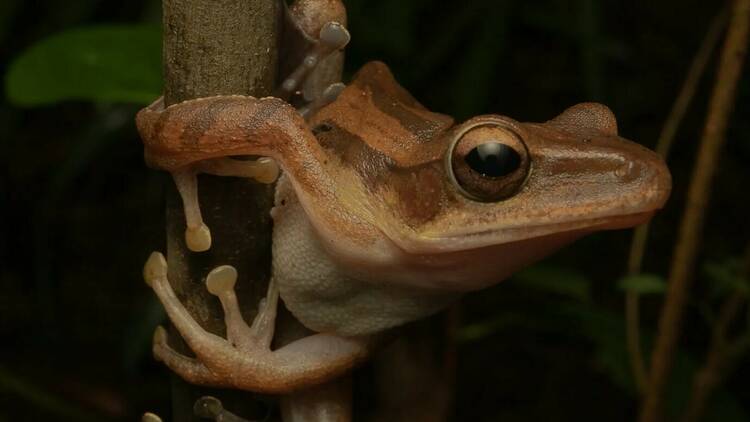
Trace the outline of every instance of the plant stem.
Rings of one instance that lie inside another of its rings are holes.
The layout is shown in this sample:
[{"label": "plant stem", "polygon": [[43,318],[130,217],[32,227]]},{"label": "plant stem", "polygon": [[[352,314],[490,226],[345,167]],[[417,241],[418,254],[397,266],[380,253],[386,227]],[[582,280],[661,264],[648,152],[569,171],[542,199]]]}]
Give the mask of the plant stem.
[{"label": "plant stem", "polygon": [[699,422],[702,418],[711,395],[722,382],[729,368],[733,364],[731,357],[729,340],[726,335],[730,325],[741,311],[746,299],[743,294],[736,292],[724,302],[721,308],[719,317],[714,328],[714,332],[705,365],[697,372],[694,379],[690,398],[688,402],[688,406],[683,417],[683,422]]},{"label": "plant stem", "polygon": [[665,158],[669,156],[676,134],[693,99],[706,68],[720,40],[728,21],[728,8],[723,8],[713,19],[699,49],[694,57],[680,92],[661,131],[656,147],[656,152]]},{"label": "plant stem", "polygon": [[[719,41],[727,22],[728,14],[725,7],[712,21],[699,49],[693,59],[689,70],[678,95],[664,124],[656,145],[656,152],[666,160],[669,155],[675,136],[694,97],[701,79]],[[646,388],[648,376],[640,342],[640,295],[634,291],[626,291],[625,298],[626,330],[627,343],[631,366],[639,393],[643,394]],[[641,272],[650,226],[649,222],[635,229],[630,251],[628,265],[628,275],[635,275]]]},{"label": "plant stem", "polygon": [[685,212],[680,228],[671,267],[669,287],[659,323],[658,336],[652,359],[650,378],[640,417],[640,422],[655,422],[661,420],[662,395],[672,367],[673,355],[681,330],[680,326],[692,278],[691,277],[710,194],[710,190],[720,153],[726,139],[726,132],[745,58],[750,24],[750,0],[734,0],[729,29],[725,41],[696,164],[689,189]]},{"label": "plant stem", "polygon": [[[277,49],[280,19],[280,2],[276,0],[163,0],[165,101],[167,105],[193,98],[224,94],[267,95],[273,91],[277,66]],[[201,207],[207,225],[211,228],[214,241],[210,251],[198,254],[188,251],[184,242],[185,222],[181,200],[172,183],[167,183],[167,246],[170,280],[176,293],[192,316],[207,330],[222,336],[225,330],[222,311],[216,299],[207,292],[202,280],[213,267],[226,264],[234,266],[238,271],[237,293],[241,300],[244,317],[251,321],[260,298],[264,297],[270,270],[270,258],[272,187],[237,178],[199,177]],[[191,411],[196,398],[209,394],[220,399],[227,409],[247,417],[261,417],[265,414],[256,401],[249,400],[246,392],[219,391],[191,386],[173,377],[173,419],[177,421],[198,421]],[[170,341],[182,343],[178,333],[172,333]],[[187,352],[185,344],[172,344],[179,350]]]},{"label": "plant stem", "polygon": [[[724,301],[713,329],[713,333],[705,365],[697,372],[693,384],[690,399],[682,420],[686,422],[697,422],[701,420],[711,396],[718,386],[722,383],[727,375],[745,353],[750,345],[748,341],[750,327],[745,327],[745,334],[738,339],[733,341],[729,338],[729,329],[747,303],[746,293],[737,290]],[[750,244],[747,245],[745,253],[743,276],[747,279],[750,275]]]}]

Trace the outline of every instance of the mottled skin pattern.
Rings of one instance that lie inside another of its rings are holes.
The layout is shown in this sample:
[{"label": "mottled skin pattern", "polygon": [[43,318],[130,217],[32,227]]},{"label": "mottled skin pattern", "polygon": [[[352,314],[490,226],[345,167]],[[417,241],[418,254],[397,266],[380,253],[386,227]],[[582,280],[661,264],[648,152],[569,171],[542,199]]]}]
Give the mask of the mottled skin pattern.
[{"label": "mottled skin pattern", "polygon": [[[164,341],[157,341],[161,359],[182,376],[194,382],[268,392],[289,391],[324,382],[341,374],[366,357],[372,339],[386,330],[436,312],[465,292],[489,286],[584,235],[598,230],[630,227],[646,221],[667,201],[671,182],[668,170],[658,155],[617,135],[617,124],[610,110],[600,104],[578,104],[547,123],[521,123],[504,116],[480,116],[455,126],[452,118],[428,111],[397,84],[385,64],[374,62],[365,66],[337,100],[313,114],[307,123],[294,108],[279,99],[225,96],[193,100],[165,108],[158,102],[138,113],[138,126],[144,140],[147,161],[152,166],[174,172],[206,159],[236,155],[264,155],[276,159],[285,173],[277,184],[273,244],[273,280],[266,307],[252,326],[272,327],[277,295],[305,326],[319,333],[277,350],[253,346],[256,341],[269,344],[274,332],[248,334],[254,341],[218,339],[190,325],[192,320],[169,295],[169,283],[157,257],[149,261],[147,275],[177,328],[199,357],[196,362],[167,352]],[[467,179],[456,176],[472,146],[491,141],[516,146],[523,164],[507,179],[472,175]],[[472,197],[465,192],[486,190],[505,180],[514,183],[502,200]],[[233,295],[220,293],[222,302],[231,312]],[[244,323],[228,320],[229,332],[233,330]]]}]

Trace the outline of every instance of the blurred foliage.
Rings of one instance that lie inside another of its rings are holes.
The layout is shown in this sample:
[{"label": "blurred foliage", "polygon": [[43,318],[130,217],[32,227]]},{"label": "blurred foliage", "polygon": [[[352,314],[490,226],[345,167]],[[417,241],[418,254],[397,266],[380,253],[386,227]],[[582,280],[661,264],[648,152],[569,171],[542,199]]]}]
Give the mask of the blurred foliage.
[{"label": "blurred foliage", "polygon": [[[568,299],[552,307],[537,308],[533,315],[523,312],[500,312],[496,318],[462,327],[458,337],[461,343],[476,342],[491,336],[500,336],[503,332],[519,328],[540,333],[554,334],[589,343],[593,346],[592,363],[594,368],[611,379],[613,383],[632,397],[638,397],[627,351],[623,316],[589,302],[590,282],[583,274],[567,269],[548,268],[544,265],[538,265],[518,274],[513,280],[524,289],[542,290]],[[691,378],[701,364],[682,350],[675,357],[675,368],[668,390],[668,411],[672,413],[669,420],[676,420],[690,398]],[[707,421],[747,421],[748,416],[737,398],[726,391],[720,391],[707,411]],[[628,290],[632,289],[642,294],[663,293],[666,281],[655,275],[639,275],[622,279],[618,284],[620,288]],[[649,333],[644,339],[648,348],[652,347],[653,333]]]},{"label": "blurred foliage", "polygon": [[[8,346],[0,349],[0,372],[0,420],[131,420],[147,409],[168,416],[169,390],[166,371],[150,359],[149,344],[153,327],[163,319],[162,309],[140,281],[140,267],[147,254],[163,245],[162,177],[144,166],[132,119],[138,107],[156,98],[161,88],[159,0],[113,3],[100,0],[38,1],[4,0],[0,5],[0,65],[5,81],[5,99],[0,105],[0,137],[3,141],[0,171],[0,334]],[[652,147],[688,64],[718,3],[650,2],[597,2],[593,0],[494,1],[488,0],[431,2],[426,0],[347,0],[353,41],[347,50],[347,75],[373,58],[387,62],[403,85],[430,108],[462,118],[494,111],[524,120],[545,121],[578,101],[602,100],[615,111],[623,134]],[[676,185],[669,206],[655,219],[644,274],[622,278],[630,234],[621,232],[596,234],[491,289],[467,296],[460,342],[456,421],[633,420],[637,400],[626,353],[622,302],[623,290],[643,293],[644,346],[650,348],[664,281],[705,107],[708,83],[704,83],[670,163]],[[730,128],[730,142],[718,178],[696,275],[698,280],[670,387],[669,406],[673,415],[685,404],[692,376],[706,352],[715,304],[735,291],[749,291],[737,255],[749,238],[748,203],[744,190],[750,157],[750,123],[735,117]],[[745,360],[711,404],[708,421],[747,421],[749,361]],[[740,89],[736,117],[750,113],[750,83],[745,79]]]},{"label": "blurred foliage", "polygon": [[591,299],[591,280],[581,273],[571,269],[563,267],[555,267],[540,265],[526,269],[515,275],[514,279],[521,283],[526,288],[537,289],[543,292],[548,292],[557,294],[563,297],[577,300],[581,302],[589,302]]},{"label": "blurred foliage", "polygon": [[624,278],[618,281],[617,286],[622,290],[635,292],[639,294],[663,294],[667,288],[666,280],[661,276],[653,274],[637,274],[624,277]]},{"label": "blurred foliage", "polygon": [[735,291],[740,292],[746,296],[750,293],[750,282],[743,273],[745,270],[741,258],[729,257],[721,261],[710,261],[704,264],[703,270],[706,276],[711,282],[711,293],[714,298],[724,297]]},{"label": "blurred foliage", "polygon": [[65,100],[85,100],[101,102],[124,102],[147,103],[160,95],[162,82],[161,71],[161,28],[150,26],[97,26],[66,31],[47,38],[32,46],[17,58],[6,74],[6,91],[9,100],[18,105],[35,106],[50,104]]}]

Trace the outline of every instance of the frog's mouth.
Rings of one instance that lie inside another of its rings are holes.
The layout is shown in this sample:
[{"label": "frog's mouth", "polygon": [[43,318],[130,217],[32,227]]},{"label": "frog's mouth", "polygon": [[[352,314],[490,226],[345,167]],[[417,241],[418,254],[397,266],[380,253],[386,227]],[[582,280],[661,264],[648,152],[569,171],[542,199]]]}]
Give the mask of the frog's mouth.
[{"label": "frog's mouth", "polygon": [[656,208],[647,211],[643,211],[620,215],[599,217],[534,226],[491,229],[472,232],[445,233],[435,236],[421,236],[410,239],[391,239],[406,252],[415,254],[436,253],[447,253],[471,250],[500,245],[508,245],[524,241],[549,239],[553,243],[558,243],[560,237],[572,237],[572,241],[593,232],[605,230],[614,230],[631,228],[648,222],[656,212]]}]

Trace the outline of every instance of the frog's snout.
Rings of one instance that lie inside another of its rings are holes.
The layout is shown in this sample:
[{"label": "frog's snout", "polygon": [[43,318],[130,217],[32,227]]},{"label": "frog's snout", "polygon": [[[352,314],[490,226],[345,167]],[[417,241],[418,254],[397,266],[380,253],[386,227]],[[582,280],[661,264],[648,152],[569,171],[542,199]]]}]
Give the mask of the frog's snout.
[{"label": "frog's snout", "polygon": [[644,185],[650,186],[649,195],[653,196],[652,200],[655,206],[654,209],[659,209],[663,208],[670,195],[672,187],[672,180],[671,173],[663,159],[658,156],[658,161],[645,170]]},{"label": "frog's snout", "polygon": [[623,156],[623,161],[614,171],[615,177],[623,184],[633,185],[641,192],[640,199],[644,210],[657,210],[662,208],[668,199],[671,192],[672,182],[671,174],[663,158],[656,153],[631,142],[633,150]]}]

